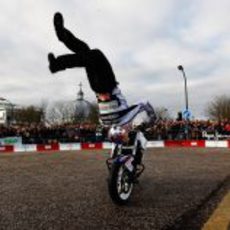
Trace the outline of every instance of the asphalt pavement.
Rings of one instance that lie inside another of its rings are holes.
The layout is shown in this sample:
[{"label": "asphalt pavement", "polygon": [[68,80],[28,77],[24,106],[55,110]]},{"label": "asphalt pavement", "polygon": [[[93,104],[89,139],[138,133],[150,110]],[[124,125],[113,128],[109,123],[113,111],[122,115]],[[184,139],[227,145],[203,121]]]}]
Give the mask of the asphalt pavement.
[{"label": "asphalt pavement", "polygon": [[106,178],[108,174],[105,162],[108,155],[106,151],[76,151],[68,152],[0,154],[0,230],[16,230],[65,229],[69,230],[76,229],[154,229],[200,229],[213,212],[224,195],[229,191],[230,179],[230,149],[200,148],[161,148],[147,150],[144,159],[146,169],[135,188],[129,205],[120,207],[112,203],[108,193]]}]

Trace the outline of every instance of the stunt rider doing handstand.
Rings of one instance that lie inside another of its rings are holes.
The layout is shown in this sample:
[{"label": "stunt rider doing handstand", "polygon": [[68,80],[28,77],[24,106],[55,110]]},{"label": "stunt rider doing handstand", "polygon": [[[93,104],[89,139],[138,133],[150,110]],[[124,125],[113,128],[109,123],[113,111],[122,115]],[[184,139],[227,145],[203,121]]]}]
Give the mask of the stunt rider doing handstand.
[{"label": "stunt rider doing handstand", "polygon": [[76,37],[68,30],[64,26],[64,21],[61,13],[56,13],[54,16],[54,25],[57,37],[62,42],[74,53],[62,55],[56,57],[51,53],[48,54],[49,66],[50,71],[53,73],[63,70],[67,68],[81,67],[85,67],[90,86],[95,93],[98,101],[100,118],[103,125],[111,125],[122,126],[131,122],[141,111],[146,111],[151,120],[155,120],[155,114],[153,108],[148,102],[136,104],[131,106],[128,106],[127,102],[120,90],[111,66],[104,54],[98,49],[92,49],[84,42]]}]

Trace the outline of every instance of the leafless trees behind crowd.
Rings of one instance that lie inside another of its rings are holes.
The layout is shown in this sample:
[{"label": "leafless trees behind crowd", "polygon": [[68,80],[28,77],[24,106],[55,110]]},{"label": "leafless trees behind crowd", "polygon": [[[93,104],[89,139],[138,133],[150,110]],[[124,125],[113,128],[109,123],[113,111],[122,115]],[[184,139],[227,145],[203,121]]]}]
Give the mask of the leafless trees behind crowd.
[{"label": "leafless trees behind crowd", "polygon": [[[65,123],[78,123],[79,120],[82,120],[78,117],[76,115],[75,105],[73,101],[60,101],[49,103],[47,101],[43,101],[40,106],[27,106],[15,109],[14,114],[14,119],[16,123],[40,123],[55,124],[60,123],[58,124]],[[211,100],[204,109],[207,116],[207,118],[218,121],[223,120],[230,120],[230,96],[222,95],[223,96],[218,96]],[[92,103],[91,109],[89,114],[86,120],[88,122],[98,124],[98,108],[96,103]],[[164,106],[155,108],[157,114],[161,119],[166,120],[172,119],[172,117],[168,110]]]},{"label": "leafless trees behind crowd", "polygon": [[230,96],[222,95],[223,96],[218,96],[213,99],[207,106],[206,111],[207,116],[212,119],[217,120],[230,120]]},{"label": "leafless trees behind crowd", "polygon": [[34,123],[36,124],[41,123],[49,125],[57,124],[72,123],[79,123],[79,121],[86,122],[88,122],[96,124],[98,123],[98,108],[96,103],[91,103],[90,109],[89,113],[85,119],[83,120],[80,113],[77,113],[74,101],[66,101],[62,100],[64,101],[58,101],[50,103],[46,102],[48,101],[43,101],[40,106],[36,106],[32,105],[28,106],[20,107],[14,110],[14,122],[22,124],[25,123]]}]

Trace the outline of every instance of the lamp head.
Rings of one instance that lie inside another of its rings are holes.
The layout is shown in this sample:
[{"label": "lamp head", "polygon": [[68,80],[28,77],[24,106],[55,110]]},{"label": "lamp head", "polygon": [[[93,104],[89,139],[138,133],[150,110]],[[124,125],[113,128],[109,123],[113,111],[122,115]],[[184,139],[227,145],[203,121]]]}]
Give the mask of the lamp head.
[{"label": "lamp head", "polygon": [[182,65],[180,65],[176,68],[178,68],[178,70],[183,71],[184,70]]}]

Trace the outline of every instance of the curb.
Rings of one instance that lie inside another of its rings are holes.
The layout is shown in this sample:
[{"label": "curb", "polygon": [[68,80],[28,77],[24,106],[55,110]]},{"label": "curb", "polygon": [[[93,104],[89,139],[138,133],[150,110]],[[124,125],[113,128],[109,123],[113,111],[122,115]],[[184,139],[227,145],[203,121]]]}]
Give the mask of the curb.
[{"label": "curb", "polygon": [[[82,150],[92,150],[111,149],[112,144],[108,142],[103,142],[101,143],[64,143],[46,144],[48,145],[40,144],[36,144],[14,145],[16,146],[10,145],[6,145],[0,146],[0,153],[13,152],[31,152],[54,151],[59,151]],[[148,141],[147,146],[147,148],[154,148],[177,147],[183,147],[190,148],[194,147],[205,148],[230,148],[230,140],[221,141],[199,140],[188,140],[172,141],[169,140],[165,141]]]}]

